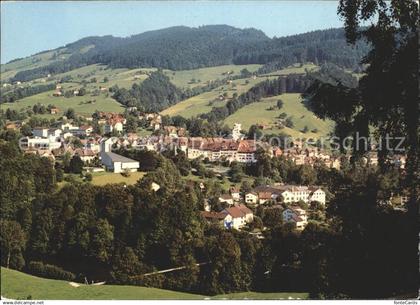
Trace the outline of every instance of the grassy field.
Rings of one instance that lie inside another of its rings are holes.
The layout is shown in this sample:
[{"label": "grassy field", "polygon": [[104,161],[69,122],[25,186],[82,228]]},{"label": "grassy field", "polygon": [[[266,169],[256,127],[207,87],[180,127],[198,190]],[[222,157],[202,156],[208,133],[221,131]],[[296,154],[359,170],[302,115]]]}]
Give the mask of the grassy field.
[{"label": "grassy field", "polygon": [[61,48],[62,53],[58,57],[54,58],[54,51],[48,51],[44,52],[28,57],[8,63],[8,64],[1,65],[0,72],[1,70],[1,79],[2,81],[14,76],[17,72],[29,69],[32,69],[50,64],[54,62],[68,58],[70,54],[65,54],[65,48]]},{"label": "grassy field", "polygon": [[[45,92],[25,98],[13,103],[5,103],[0,105],[0,109],[5,109],[9,108],[17,110],[29,108],[38,103],[46,105],[52,104],[60,109],[60,115],[62,115],[65,110],[72,107],[78,114],[92,114],[95,110],[117,112],[123,112],[124,108],[120,104],[110,97],[102,93],[98,96],[92,96],[88,94],[84,96],[73,96],[69,98],[61,97],[55,97],[52,95],[55,90]],[[66,84],[65,89],[76,89],[75,85]],[[47,117],[55,117],[52,115],[44,115]],[[95,102],[88,102],[93,100]]]},{"label": "grassy field", "polygon": [[104,172],[100,172],[98,173],[94,173],[92,174],[93,178],[91,183],[95,185],[103,185],[113,183],[124,183],[128,185],[130,185],[134,184],[146,174],[143,172],[136,172],[130,173],[130,177],[125,177],[122,175],[118,173]]},{"label": "grassy field", "polygon": [[[252,64],[250,65],[227,65],[189,70],[176,71],[164,70],[164,72],[177,87],[182,88],[190,88],[194,87],[203,86],[209,81],[213,80],[226,78],[228,76],[234,76],[239,75],[241,70],[245,68],[250,72],[254,72],[259,69],[263,65]],[[231,74],[227,75],[226,72],[234,72]],[[194,78],[195,82],[190,81]]]},{"label": "grassy field", "polygon": [[[22,99],[14,103],[7,103],[0,105],[0,109],[5,109],[10,108],[16,110],[24,109],[38,103],[46,105],[52,104],[60,108],[60,116],[67,108],[73,108],[79,114],[90,114],[96,110],[117,112],[121,112],[125,109],[113,99],[111,98],[111,94],[106,91],[95,96],[93,92],[101,87],[109,88],[116,85],[122,88],[130,88],[135,83],[140,83],[148,77],[148,73],[157,70],[153,68],[125,69],[110,69],[103,65],[95,64],[86,66],[64,73],[54,75],[50,78],[38,79],[27,83],[23,83],[24,86],[28,85],[49,84],[59,80],[65,77],[71,77],[71,81],[67,82],[61,84],[63,91],[80,89],[82,86],[82,82],[86,82],[86,90],[89,92],[84,96],[73,96],[68,98],[52,96],[55,90],[42,93]],[[227,72],[233,72],[229,75],[238,75],[242,69],[246,68],[252,72],[256,71],[261,65],[227,65],[223,66],[213,67],[192,70],[176,71],[164,70],[164,72],[176,86],[183,88],[199,86],[203,86],[210,80],[222,79],[227,77]],[[250,87],[249,85],[242,86],[239,81],[234,81],[238,88],[232,88],[232,85],[223,86],[215,90],[193,98],[187,101],[173,110],[176,112],[184,107],[188,107],[187,113],[190,112],[193,116],[211,110],[212,106],[206,106],[209,102],[225,92],[231,95],[235,92],[242,93]],[[30,60],[28,58],[2,66],[2,69],[15,69],[14,72],[27,68],[31,68],[36,64],[31,64]],[[48,57],[52,56],[52,52],[42,53],[42,62],[46,64],[50,63]],[[43,115],[48,118],[56,117],[59,115]],[[188,108],[191,103],[194,105],[193,109]],[[195,83],[191,83],[191,79],[195,79]],[[3,73],[11,73],[12,70]]]},{"label": "grassy field", "polygon": [[[276,133],[283,132],[293,137],[302,136],[308,138],[318,138],[327,134],[333,129],[333,122],[329,120],[325,121],[318,118],[302,104],[300,94],[294,93],[288,93],[281,95],[263,99],[259,102],[250,104],[240,109],[226,119],[224,122],[228,125],[232,127],[234,123],[241,123],[244,131],[248,131],[249,127],[253,124],[262,124],[267,126],[263,133]],[[276,126],[277,118],[283,112],[292,117],[294,125],[293,129],[288,128],[286,127],[282,129]],[[281,99],[285,103],[281,109],[269,110],[268,109],[276,105],[278,99]],[[304,126],[308,126],[309,130],[306,134],[300,133]],[[315,129],[317,129],[316,133],[310,132]]]},{"label": "grassy field", "polygon": [[311,63],[308,63],[301,66],[300,64],[296,64],[291,66],[284,69],[279,70],[268,73],[263,75],[264,76],[280,75],[297,74],[303,74],[307,72],[305,71],[309,71],[314,70],[319,68],[318,66]]},{"label": "grassy field", "polygon": [[234,93],[241,94],[247,91],[256,84],[272,77],[263,77],[265,78],[250,79],[240,79],[232,81],[232,83],[221,86],[213,90],[190,98],[174,105],[161,112],[161,114],[170,116],[179,115],[188,118],[204,113],[210,112],[213,107],[219,107],[225,105],[228,99],[221,100],[217,100],[217,98],[227,92],[227,98],[231,98]]},{"label": "grassy field", "polygon": [[11,270],[1,267],[1,293],[3,297],[14,299],[26,299],[30,297],[33,299],[55,299],[62,300],[67,299],[74,300],[78,299],[83,300],[97,300],[150,299],[203,299],[203,296],[160,289],[134,286],[121,286],[113,285],[91,286],[82,285],[78,287],[73,287],[66,281],[53,280],[40,278],[22,273],[14,270]]},{"label": "grassy field", "polygon": [[308,293],[268,293],[246,292],[221,295],[210,297],[206,296],[160,289],[135,286],[110,285],[92,286],[82,285],[78,287],[73,287],[66,281],[46,279],[37,277],[13,270],[1,267],[1,295],[6,298],[13,299],[18,299],[59,300],[138,300],[175,299],[183,300],[206,299],[297,299],[304,299],[308,298]]}]

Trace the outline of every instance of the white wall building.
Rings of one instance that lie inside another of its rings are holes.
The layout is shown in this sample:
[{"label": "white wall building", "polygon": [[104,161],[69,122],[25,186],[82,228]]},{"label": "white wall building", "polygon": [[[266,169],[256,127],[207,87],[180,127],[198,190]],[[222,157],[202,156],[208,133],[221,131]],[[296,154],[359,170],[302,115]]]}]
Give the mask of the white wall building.
[{"label": "white wall building", "polygon": [[295,223],[296,227],[296,229],[301,230],[303,230],[307,224],[308,223],[307,218],[306,211],[298,207],[292,207],[284,210],[282,214],[283,214],[283,221],[286,222],[291,222]]},{"label": "white wall building", "polygon": [[120,173],[125,171],[134,172],[138,170],[139,166],[139,162],[135,160],[119,155],[115,153],[111,152],[111,148],[113,140],[108,138],[101,143],[101,161],[104,166],[109,170],[115,173]]}]

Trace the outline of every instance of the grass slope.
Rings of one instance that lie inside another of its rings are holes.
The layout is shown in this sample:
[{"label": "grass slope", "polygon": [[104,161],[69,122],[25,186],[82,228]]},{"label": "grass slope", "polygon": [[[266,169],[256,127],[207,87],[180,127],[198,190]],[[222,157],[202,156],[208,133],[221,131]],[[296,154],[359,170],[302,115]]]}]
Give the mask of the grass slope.
[{"label": "grass slope", "polygon": [[30,296],[33,299],[53,299],[63,300],[68,299],[75,300],[79,299],[90,300],[94,299],[99,300],[148,299],[203,299],[204,296],[153,288],[149,288],[136,286],[123,286],[113,285],[91,286],[83,285],[79,287],[73,287],[66,281],[54,280],[41,278],[22,273],[14,270],[8,269],[1,267],[1,293],[3,297],[14,299],[26,299]]},{"label": "grass slope", "polygon": [[[253,64],[248,65],[226,65],[211,67],[190,70],[172,71],[168,70],[164,70],[164,72],[177,87],[182,88],[191,88],[195,87],[204,86],[209,81],[226,78],[228,75],[225,73],[230,72],[234,72],[228,76],[234,76],[239,75],[241,70],[245,68],[250,72],[254,72],[259,69],[263,65]],[[195,78],[195,83],[190,81]]]},{"label": "grass slope", "polygon": [[[82,96],[74,96],[69,98],[61,97],[55,97],[52,95],[55,90],[45,92],[25,98],[13,103],[5,103],[0,105],[0,109],[5,109],[9,108],[17,110],[28,108],[32,108],[32,106],[38,103],[46,105],[52,104],[60,109],[60,116],[67,108],[72,108],[79,114],[90,114],[97,110],[103,111],[122,112],[124,110],[123,106],[109,96],[107,97],[105,93],[102,93],[98,96],[93,96],[89,94]],[[79,86],[68,84],[62,86],[65,90],[70,89],[75,89]],[[45,115],[45,117],[55,117],[52,115]],[[96,101],[93,104],[88,102],[94,100]]]},{"label": "grass slope", "polygon": [[231,84],[227,84],[214,89],[214,90],[197,95],[174,105],[162,111],[161,114],[173,116],[178,115],[188,118],[204,113],[207,113],[211,111],[213,107],[219,107],[225,105],[228,99],[222,100],[223,101],[215,100],[221,95],[227,93],[230,99],[235,92],[239,95],[249,90],[254,85],[267,79],[274,78],[272,77],[266,77],[262,78],[251,79],[253,78],[233,80]]},{"label": "grass slope", "polygon": [[[77,96],[68,98],[52,96],[55,90],[24,98],[14,103],[1,104],[0,109],[5,109],[9,108],[17,110],[31,107],[38,102],[45,105],[52,104],[60,108],[60,116],[67,108],[74,108],[78,114],[90,114],[96,110],[122,112],[124,108],[113,99],[106,92],[101,92],[99,96],[93,96],[92,92],[100,87],[104,87],[109,88],[117,84],[121,88],[131,88],[134,83],[140,83],[148,77],[147,73],[157,70],[153,68],[125,69],[110,69],[103,65],[94,64],[63,73],[54,75],[50,78],[38,79],[21,85],[26,86],[54,83],[60,80],[64,77],[70,76],[72,78],[70,82],[61,83],[63,90],[76,90],[82,88],[82,81],[87,82],[86,88],[89,93],[81,98]],[[227,77],[226,72],[234,72],[229,75],[238,75],[242,69],[246,68],[252,72],[257,70],[261,65],[226,65],[221,66],[181,71],[164,70],[164,72],[176,86],[183,88],[199,86],[204,86],[206,82]],[[195,97],[186,104],[199,100],[203,103],[198,103],[197,108],[191,110],[194,115],[202,113],[211,110],[212,106],[206,107],[204,104],[226,91],[235,91],[235,89],[230,90],[227,86],[222,86],[219,90],[215,90],[200,97]],[[15,71],[34,66],[27,58],[2,66],[2,69],[20,68]],[[41,54],[45,64],[49,62],[48,57],[53,54],[47,53]],[[250,86],[246,86],[237,90],[239,94],[246,90]],[[49,115],[43,115],[43,117],[51,118],[55,116]],[[90,100],[97,100],[94,104],[87,102]],[[190,83],[193,78],[197,81],[194,84]],[[91,82],[93,78],[97,78],[95,82]],[[105,76],[109,81],[104,82]],[[235,83],[240,84],[237,80]]]},{"label": "grass slope", "polygon": [[161,289],[136,286],[109,285],[93,286],[82,285],[78,287],[73,287],[66,281],[46,279],[26,274],[15,270],[8,269],[1,267],[1,296],[10,299],[27,299],[27,298],[43,300],[115,300],[168,299],[190,300],[199,299],[299,299],[304,299],[308,298],[308,293],[287,293],[289,292],[273,293],[244,292],[221,295],[210,297],[188,293],[179,292]]},{"label": "grass slope", "polygon": [[101,186],[102,185],[113,183],[124,183],[128,185],[130,185],[134,184],[146,174],[143,172],[136,172],[130,173],[130,177],[125,177],[122,175],[117,173],[105,172],[100,172],[98,173],[94,173],[92,178],[92,184]]},{"label": "grass slope", "polygon": [[307,70],[308,71],[311,71],[319,68],[318,66],[312,63],[308,63],[303,65],[297,64],[293,65],[283,69],[275,71],[265,74],[263,75],[265,76],[270,75],[268,76],[276,75],[280,76],[284,75],[295,74],[305,74]]},{"label": "grass slope", "polygon": [[[247,105],[225,119],[224,123],[232,127],[234,123],[241,123],[244,131],[248,131],[249,127],[254,124],[262,124],[267,126],[268,128],[264,130],[264,133],[278,133],[283,132],[291,136],[296,137],[300,136],[308,138],[318,138],[327,135],[332,129],[334,125],[332,121],[328,120],[325,121],[317,117],[302,104],[300,94],[296,93],[287,93],[281,95],[263,99],[259,102],[254,103]],[[287,128],[280,129],[276,126],[277,118],[283,112],[292,117],[294,124],[293,129]],[[281,99],[284,103],[282,109],[268,110],[268,108],[276,105],[278,99]],[[306,134],[300,133],[304,126],[308,126],[309,130]],[[315,133],[310,131],[316,128],[319,131]]]}]

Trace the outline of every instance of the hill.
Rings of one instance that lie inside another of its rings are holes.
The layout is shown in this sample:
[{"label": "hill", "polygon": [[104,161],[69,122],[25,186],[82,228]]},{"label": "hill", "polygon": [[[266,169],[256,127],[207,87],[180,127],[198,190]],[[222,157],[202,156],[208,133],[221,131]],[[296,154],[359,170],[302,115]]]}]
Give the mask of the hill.
[{"label": "hill", "polygon": [[[244,131],[248,131],[249,127],[254,124],[265,125],[263,132],[269,134],[275,134],[284,133],[294,137],[318,138],[327,134],[332,131],[334,125],[332,121],[318,118],[302,104],[300,94],[296,93],[287,93],[281,95],[267,98],[263,98],[260,102],[250,104],[245,106],[225,119],[224,123],[231,127],[236,123],[241,123]],[[280,129],[278,124],[280,120],[278,117],[282,112],[292,119],[294,126],[291,128],[285,127]],[[280,110],[276,108],[277,102],[280,98],[283,102],[283,106]],[[309,129],[307,133],[301,132],[306,125]]]},{"label": "hill", "polygon": [[[199,295],[161,289],[133,286],[106,285],[92,286],[82,285],[78,287],[73,287],[66,281],[46,279],[33,276],[14,270],[8,269],[1,267],[1,292],[2,296],[10,299],[26,299],[30,297],[32,299],[83,300],[108,300],[171,299],[192,299],[209,299],[210,297]],[[244,292],[215,296],[210,298],[215,299],[282,299],[297,298],[304,299],[308,298],[308,293],[268,293]]]},{"label": "hill", "polygon": [[61,300],[92,299],[100,300],[107,299],[191,299],[203,299],[203,296],[160,289],[132,286],[102,285],[100,286],[82,285],[78,287],[73,287],[66,281],[46,279],[33,276],[13,270],[8,269],[1,267],[1,292],[3,297],[14,299],[26,299],[30,297],[33,299],[57,299]]},{"label": "hill", "polygon": [[335,29],[316,31],[287,37],[275,38],[269,38],[261,31],[254,29],[240,29],[225,25],[211,25],[194,28],[181,26],[152,31],[124,38],[110,36],[94,37],[88,37],[54,50],[35,55],[31,57],[14,61],[2,66],[2,71],[7,71],[7,77],[2,77],[3,81],[7,79],[14,81],[26,81],[70,71],[90,64],[104,64],[113,68],[144,68],[151,67],[175,70],[186,70],[232,64],[264,64],[263,72],[270,72],[297,62],[303,63],[310,61],[315,63],[330,62],[349,68],[355,68],[368,49],[366,44],[361,43],[355,47],[350,47],[346,42],[343,29]]},{"label": "hill", "polygon": [[[152,68],[146,68],[130,69],[124,68],[116,69],[108,68],[102,65],[95,64],[76,69],[50,77],[46,82],[45,79],[38,79],[21,84],[26,87],[33,87],[46,85],[58,81],[62,87],[62,91],[77,90],[84,86],[88,93],[84,96],[57,97],[53,96],[54,90],[49,90],[41,93],[18,99],[14,102],[0,103],[0,109],[7,109],[18,110],[30,108],[37,103],[43,104],[46,106],[50,104],[57,106],[61,111],[56,115],[51,115],[45,114],[46,117],[57,117],[63,114],[66,109],[72,108],[79,114],[90,114],[96,110],[119,112],[124,112],[124,107],[111,97],[113,93],[98,91],[101,87],[110,88],[116,85],[120,88],[130,89],[135,84],[140,85],[144,80],[148,79],[151,73],[158,69]],[[186,90],[205,86],[208,82],[225,79],[228,76],[239,76],[241,70],[246,69],[251,72],[255,72],[262,65],[227,65],[223,66],[178,71],[164,70],[162,71],[176,87]],[[195,101],[208,95],[214,97],[218,96],[217,91],[211,91],[190,99]],[[202,113],[198,103],[195,108],[197,110],[195,114]],[[16,90],[22,85],[15,85],[10,91]],[[208,104],[209,100],[204,100],[203,103]],[[212,110],[209,105],[208,110]]]}]

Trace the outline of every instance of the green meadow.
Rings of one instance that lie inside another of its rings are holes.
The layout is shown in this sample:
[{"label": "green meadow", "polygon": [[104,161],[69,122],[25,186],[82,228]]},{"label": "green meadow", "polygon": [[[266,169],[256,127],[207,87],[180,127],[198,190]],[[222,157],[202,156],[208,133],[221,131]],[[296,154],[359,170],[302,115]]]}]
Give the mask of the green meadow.
[{"label": "green meadow", "polygon": [[291,293],[287,292],[273,293],[245,292],[220,295],[210,297],[202,295],[138,286],[108,285],[86,285],[82,284],[76,288],[66,281],[46,279],[30,275],[14,270],[1,267],[1,296],[10,299],[61,300],[161,300],[165,300],[224,299],[234,299],[238,300],[249,299],[308,299],[308,293]]},{"label": "green meadow", "polygon": [[[334,125],[332,121],[328,120],[323,120],[319,118],[302,104],[300,94],[296,93],[287,93],[281,95],[262,99],[261,101],[244,106],[233,114],[225,119],[224,123],[232,128],[234,123],[241,123],[243,131],[248,131],[249,127],[254,124],[265,125],[264,133],[273,134],[283,132],[294,137],[318,138],[322,136],[326,136],[332,129]],[[277,122],[279,121],[278,116],[284,112],[288,117],[292,117],[294,128],[279,128]],[[276,108],[276,104],[280,98],[284,103],[281,109]],[[301,131],[307,126],[309,130],[306,134]],[[271,107],[275,110],[270,110]],[[311,132],[316,130],[316,132]]]}]

